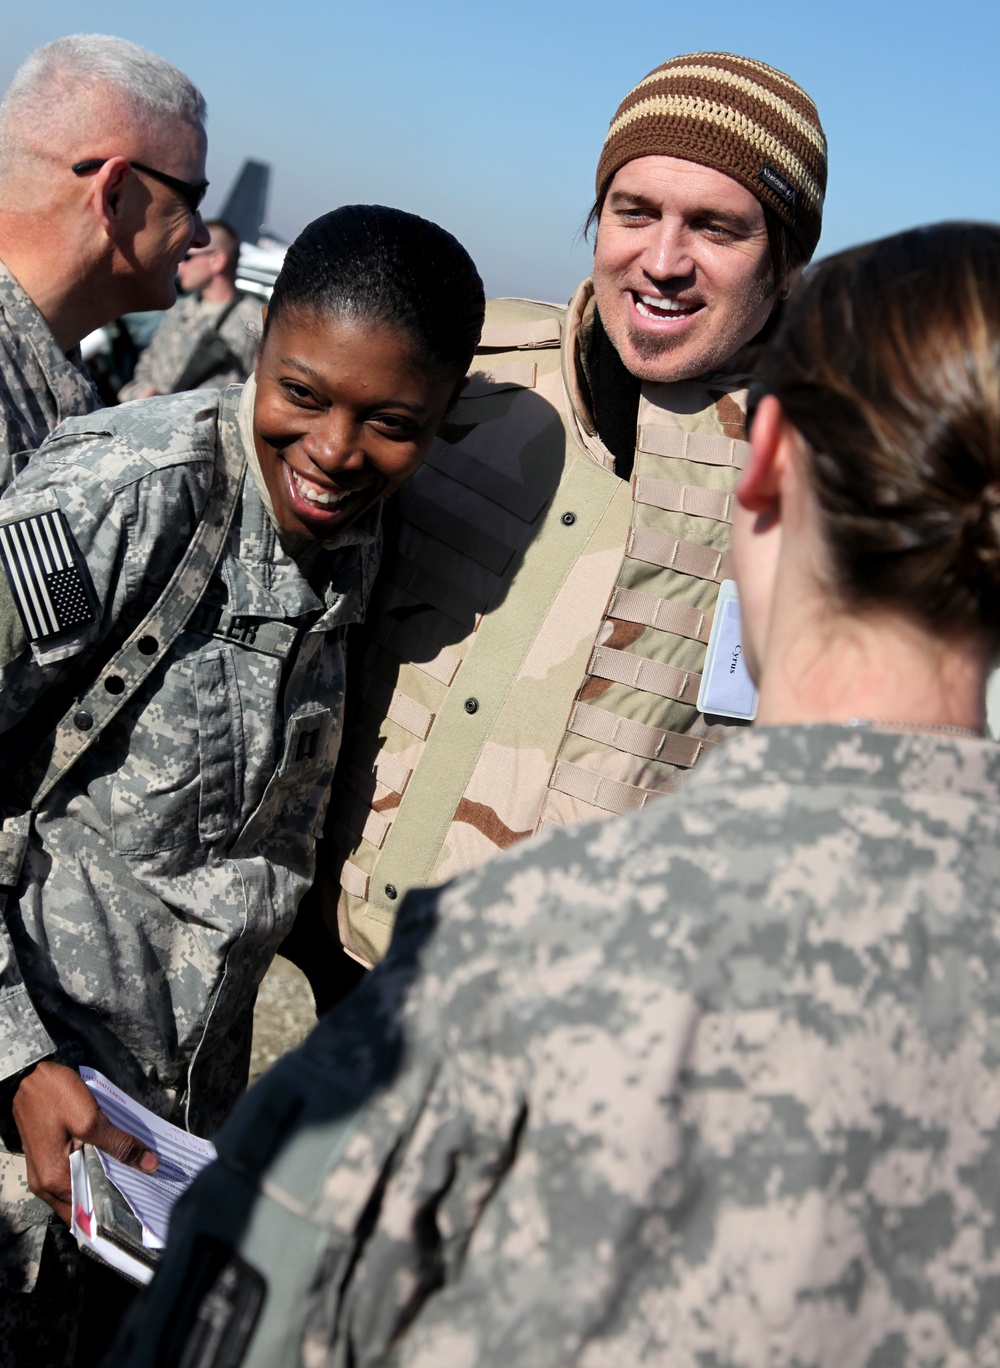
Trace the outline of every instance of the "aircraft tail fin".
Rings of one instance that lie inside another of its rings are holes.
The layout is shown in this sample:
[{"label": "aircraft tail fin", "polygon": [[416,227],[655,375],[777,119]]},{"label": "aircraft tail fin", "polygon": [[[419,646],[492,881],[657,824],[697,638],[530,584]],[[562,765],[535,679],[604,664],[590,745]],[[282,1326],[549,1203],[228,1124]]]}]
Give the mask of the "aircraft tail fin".
[{"label": "aircraft tail fin", "polygon": [[260,239],[265,222],[270,173],[270,164],[248,159],[244,163],[218,215],[232,225],[242,242],[256,245]]}]

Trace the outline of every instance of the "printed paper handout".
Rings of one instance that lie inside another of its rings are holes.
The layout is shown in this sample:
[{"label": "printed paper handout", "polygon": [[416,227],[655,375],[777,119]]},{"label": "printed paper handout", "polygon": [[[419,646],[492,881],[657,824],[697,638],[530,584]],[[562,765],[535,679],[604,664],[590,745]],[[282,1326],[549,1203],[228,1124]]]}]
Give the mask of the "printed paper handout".
[{"label": "printed paper handout", "polygon": [[216,1156],[213,1144],[161,1119],[121,1091],[96,1070],[81,1067],[80,1073],[104,1114],[113,1124],[137,1138],[159,1157],[159,1168],[153,1173],[143,1173],[88,1145],[71,1155],[72,1199],[72,1230],[79,1243],[131,1279],[148,1283],[165,1240],[173,1205],[201,1169]]}]

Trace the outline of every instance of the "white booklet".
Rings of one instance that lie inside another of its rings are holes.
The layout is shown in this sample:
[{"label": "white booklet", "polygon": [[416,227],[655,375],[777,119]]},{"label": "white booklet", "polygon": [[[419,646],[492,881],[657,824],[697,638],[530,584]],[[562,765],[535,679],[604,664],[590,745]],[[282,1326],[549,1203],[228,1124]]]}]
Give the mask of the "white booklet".
[{"label": "white booklet", "polygon": [[79,1243],[131,1279],[148,1283],[165,1240],[173,1205],[201,1169],[216,1156],[212,1142],[193,1135],[160,1118],[120,1090],[95,1069],[81,1068],[80,1073],[107,1118],[115,1125],[138,1139],[159,1157],[159,1168],[153,1173],[143,1173],[88,1145],[70,1155],[72,1186],[72,1230]]}]

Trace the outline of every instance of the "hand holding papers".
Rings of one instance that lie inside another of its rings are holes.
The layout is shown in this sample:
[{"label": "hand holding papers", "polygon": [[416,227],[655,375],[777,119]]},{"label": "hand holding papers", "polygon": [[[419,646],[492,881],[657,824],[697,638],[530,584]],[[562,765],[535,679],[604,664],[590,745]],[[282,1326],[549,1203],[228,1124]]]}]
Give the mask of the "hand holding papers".
[{"label": "hand holding papers", "polygon": [[159,1168],[146,1174],[88,1146],[71,1155],[73,1233],[81,1245],[135,1281],[149,1282],[159,1249],[163,1248],[173,1205],[201,1169],[216,1156],[213,1144],[166,1122],[133,1100],[96,1071],[85,1067],[79,1072],[109,1121],[134,1136],[159,1157]]}]

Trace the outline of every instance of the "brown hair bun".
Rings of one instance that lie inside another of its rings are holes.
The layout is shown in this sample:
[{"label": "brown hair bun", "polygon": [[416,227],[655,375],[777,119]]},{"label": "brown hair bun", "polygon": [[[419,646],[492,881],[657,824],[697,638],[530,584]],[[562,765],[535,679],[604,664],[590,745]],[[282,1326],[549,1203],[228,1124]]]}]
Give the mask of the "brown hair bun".
[{"label": "brown hair bun", "polygon": [[820,263],[788,303],[784,320],[761,362],[767,385],[809,446],[812,481],[823,523],[836,594],[851,608],[892,606],[941,631],[985,631],[1000,638],[1000,227],[958,223],[917,229],[847,251]]}]

